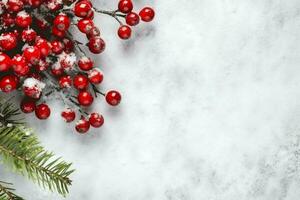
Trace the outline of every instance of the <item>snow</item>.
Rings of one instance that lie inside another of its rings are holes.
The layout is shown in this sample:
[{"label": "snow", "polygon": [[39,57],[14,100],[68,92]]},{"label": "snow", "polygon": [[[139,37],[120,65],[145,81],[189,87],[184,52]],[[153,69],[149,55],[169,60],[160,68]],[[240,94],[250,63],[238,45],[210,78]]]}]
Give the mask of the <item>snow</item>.
[{"label": "snow", "polygon": [[21,11],[17,13],[17,16],[20,17],[25,18],[29,17],[29,14],[25,11]]},{"label": "snow", "polygon": [[45,85],[46,84],[34,78],[27,78],[24,80],[23,87],[31,88],[35,88],[36,89],[40,92],[44,89]]},{"label": "snow", "polygon": [[[101,36],[105,39],[107,47],[104,53],[95,57],[95,65],[100,67],[105,75],[105,80],[101,85],[101,90],[106,91],[111,88],[117,88],[122,94],[122,101],[119,107],[108,107],[101,96],[91,110],[102,113],[106,121],[102,129],[94,129],[86,135],[81,135],[74,132],[74,123],[68,125],[59,117],[64,104],[51,100],[52,115],[48,121],[37,121],[33,115],[26,116],[45,146],[66,160],[73,162],[76,171],[72,177],[73,181],[69,197],[63,198],[41,189],[24,178],[0,171],[1,179],[14,182],[18,193],[31,200],[45,199],[50,200],[187,200],[298,200],[300,195],[299,149],[300,133],[300,69],[299,65],[300,39],[299,0],[284,1],[216,0],[165,1],[143,0],[134,2],[136,12],[144,5],[153,5],[156,10],[156,20],[149,24],[142,23],[133,29],[133,39],[121,42],[116,35],[118,24],[108,16],[96,16],[96,23],[101,29]],[[116,8],[116,1],[94,1],[100,9]],[[75,38],[86,43],[85,35],[77,33]]]}]

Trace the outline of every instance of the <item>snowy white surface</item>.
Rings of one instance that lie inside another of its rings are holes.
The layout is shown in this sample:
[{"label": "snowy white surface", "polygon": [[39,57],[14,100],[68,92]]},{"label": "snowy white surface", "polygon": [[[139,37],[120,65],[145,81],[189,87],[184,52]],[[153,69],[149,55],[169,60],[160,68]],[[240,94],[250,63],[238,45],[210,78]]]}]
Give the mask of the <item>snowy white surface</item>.
[{"label": "snowy white surface", "polygon": [[[58,114],[63,105],[53,102],[53,113],[50,120],[43,122],[29,121],[35,127],[44,145],[69,161],[74,162],[74,166],[77,170],[72,177],[74,182],[67,200],[250,200],[298,200],[300,193],[300,67],[300,5],[298,0],[198,0],[182,1],[168,0],[161,1],[141,0],[135,2],[139,9],[145,4],[154,5],[157,14],[155,22],[149,25],[142,25],[134,29],[135,36],[132,40],[124,42],[117,39],[115,33],[117,25],[114,20],[104,16],[97,17],[97,22],[107,43],[107,49],[96,61],[106,75],[102,89],[117,88],[123,93],[122,105],[116,109],[108,107],[101,99],[95,109],[102,112],[105,117],[105,126],[84,136],[72,132],[72,127],[67,127]],[[22,177],[5,173],[6,180],[15,182],[18,193],[31,200],[57,200],[64,199],[39,188]],[[98,1],[98,8],[112,8],[118,3],[114,1]]]}]

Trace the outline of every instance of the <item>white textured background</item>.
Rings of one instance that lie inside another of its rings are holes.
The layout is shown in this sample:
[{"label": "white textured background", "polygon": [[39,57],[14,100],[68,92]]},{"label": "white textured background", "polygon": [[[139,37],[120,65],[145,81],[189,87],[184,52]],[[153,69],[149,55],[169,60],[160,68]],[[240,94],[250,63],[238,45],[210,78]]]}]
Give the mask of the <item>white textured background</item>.
[{"label": "white textured background", "polygon": [[[100,16],[96,18],[107,44],[107,50],[96,60],[106,74],[102,89],[117,88],[123,93],[122,105],[116,109],[108,107],[101,99],[95,109],[102,112],[106,119],[105,126],[84,136],[75,133],[59,117],[61,103],[50,102],[55,106],[51,120],[43,122],[29,121],[35,127],[44,145],[65,159],[74,162],[74,166],[77,170],[72,177],[74,181],[68,200],[236,200],[256,199],[269,200],[298,200],[300,193],[300,67],[300,0],[191,0],[187,1],[163,0],[135,0],[138,9],[147,4],[153,5],[156,10],[156,20],[151,24],[143,24],[135,29],[135,37],[127,42],[119,41],[115,34],[118,23],[106,16]],[[18,193],[31,200],[53,200],[64,199],[39,188],[22,177],[5,172],[5,180],[15,182]],[[112,1],[97,1],[97,8],[114,8],[117,4],[117,0]]]}]

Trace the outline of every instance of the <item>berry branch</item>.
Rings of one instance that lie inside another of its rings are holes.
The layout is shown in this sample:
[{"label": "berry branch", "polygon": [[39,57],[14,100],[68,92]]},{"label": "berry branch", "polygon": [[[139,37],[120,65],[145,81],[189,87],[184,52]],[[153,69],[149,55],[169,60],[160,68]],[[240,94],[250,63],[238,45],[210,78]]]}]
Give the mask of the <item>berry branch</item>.
[{"label": "berry branch", "polygon": [[[92,54],[101,54],[107,47],[99,29],[95,24],[93,20],[95,13],[113,17],[120,25],[117,31],[118,38],[125,40],[130,38],[132,34],[132,27],[138,25],[141,21],[146,22],[152,21],[155,14],[153,9],[149,7],[142,8],[139,13],[133,12],[133,2],[129,0],[119,0],[117,8],[110,10],[97,9],[90,0],[8,0],[0,2],[0,74],[0,90],[5,93],[18,89],[23,93],[24,98],[20,104],[21,110],[25,113],[35,112],[36,117],[42,121],[50,117],[51,110],[46,101],[57,94],[66,107],[61,113],[62,118],[69,124],[76,119],[76,110],[79,115],[74,127],[78,133],[86,133],[91,127],[98,128],[102,126],[104,122],[103,116],[97,112],[88,113],[85,109],[91,106],[95,98],[104,97],[106,102],[112,106],[117,106],[121,100],[121,94],[116,89],[105,92],[99,90],[98,85],[102,83],[104,76],[102,71],[96,67],[93,61],[83,47],[85,44]],[[87,42],[78,41],[69,29],[72,25],[77,27],[79,32],[86,35]],[[0,116],[0,121],[4,116]]]}]

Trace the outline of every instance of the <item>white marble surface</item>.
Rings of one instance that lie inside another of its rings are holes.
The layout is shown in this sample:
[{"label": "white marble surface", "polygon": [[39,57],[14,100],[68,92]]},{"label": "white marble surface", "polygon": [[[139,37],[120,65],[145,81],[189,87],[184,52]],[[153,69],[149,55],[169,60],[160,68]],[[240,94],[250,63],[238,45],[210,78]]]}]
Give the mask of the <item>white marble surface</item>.
[{"label": "white marble surface", "polygon": [[[298,0],[216,0],[164,1],[140,0],[135,2],[139,8],[146,3],[155,6],[157,16],[155,21],[151,26],[141,25],[135,32],[135,38],[127,42],[121,42],[115,37],[116,23],[108,17],[97,17],[97,21],[107,42],[107,51],[97,59],[105,74],[103,89],[119,88],[123,95],[122,105],[116,109],[108,108],[101,99],[96,108],[104,113],[106,120],[105,128],[85,136],[76,134],[60,120],[58,112],[61,105],[54,102],[56,113],[46,122],[29,121],[35,127],[44,145],[69,161],[73,161],[77,170],[73,177],[74,182],[67,200],[240,200],[298,200],[300,193],[300,160],[299,156],[300,124],[300,5]],[[5,173],[6,180],[16,182],[17,191],[29,200],[57,200],[62,198],[39,188],[21,177]],[[116,5],[116,1],[98,1],[98,7],[109,8]]]}]

